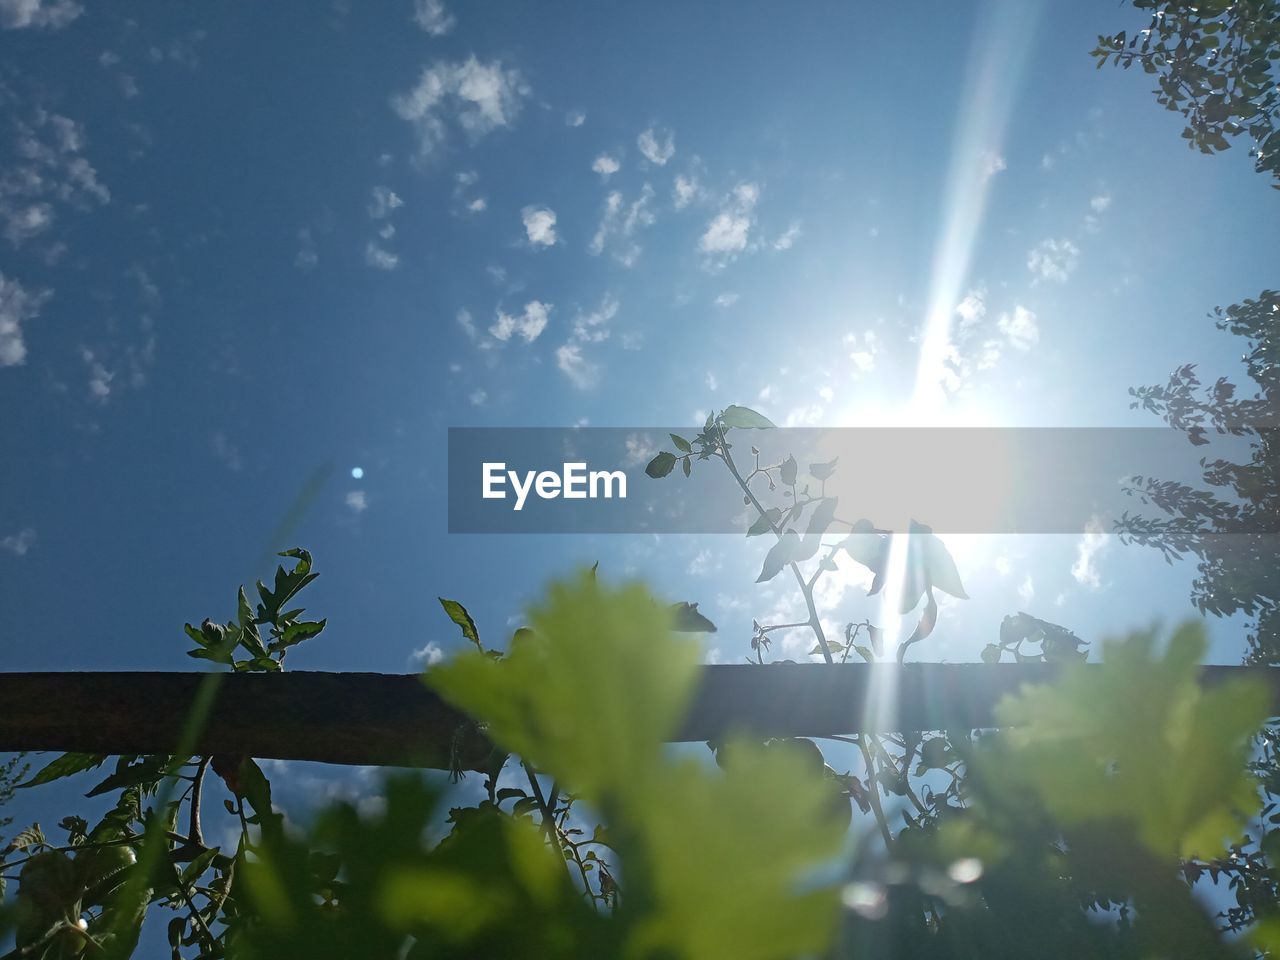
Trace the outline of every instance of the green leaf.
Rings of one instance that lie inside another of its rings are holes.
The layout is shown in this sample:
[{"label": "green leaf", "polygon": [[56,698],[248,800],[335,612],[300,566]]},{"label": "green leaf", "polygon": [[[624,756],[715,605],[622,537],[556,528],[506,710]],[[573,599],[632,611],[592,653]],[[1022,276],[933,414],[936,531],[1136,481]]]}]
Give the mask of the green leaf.
[{"label": "green leaf", "polygon": [[164,755],[157,755],[142,758],[137,764],[129,765],[125,756],[118,759],[116,771],[91,789],[85,796],[90,797],[98,796],[115,790],[137,785],[151,785],[159,780],[169,758]]},{"label": "green leaf", "polygon": [[38,822],[18,832],[2,852],[5,854],[26,850],[34,846],[44,845],[47,841]]},{"label": "green leaf", "polygon": [[449,702],[487,723],[494,741],[562,781],[569,780],[588,802],[599,803],[642,782],[663,756],[663,743],[679,721],[693,691],[701,645],[671,632],[671,613],[638,584],[614,589],[584,573],[573,581],[554,583],[544,604],[527,612],[534,637],[513,647],[505,660],[495,661],[470,652],[430,668],[424,679]]},{"label": "green leaf", "polygon": [[1239,837],[1259,804],[1257,783],[1246,768],[1252,737],[1269,712],[1266,684],[1253,678],[1202,688],[1196,680],[1206,643],[1203,621],[1190,621],[1178,629],[1166,645],[1158,644],[1154,630],[1133,634],[1124,641],[1106,641],[1102,666],[1092,669],[1077,661],[1063,664],[1057,684],[1027,688],[997,706],[996,721],[1012,728],[1000,736],[1009,751],[998,762],[989,757],[983,774],[1013,790],[1031,790],[1049,813],[1062,824],[1119,823],[1128,826],[1148,852],[1171,866],[1180,858],[1214,859]]},{"label": "green leaf", "polygon": [[783,461],[780,467],[780,480],[783,485],[788,486],[793,486],[796,482],[798,474],[798,466],[797,462],[793,456],[788,456],[787,460]]},{"label": "green leaf", "polygon": [[833,473],[840,457],[836,457],[830,461],[823,463],[818,463],[810,464],[809,469],[809,474],[816,479],[822,481],[828,479]]},{"label": "green leaf", "polygon": [[730,405],[721,413],[720,422],[727,427],[750,429],[770,429],[777,428],[775,424],[767,418],[752,409],[736,405]]},{"label": "green leaf", "polygon": [[646,474],[652,478],[657,479],[667,476],[674,468],[677,458],[671,452],[663,451],[654,457],[648,464],[645,469]]},{"label": "green leaf", "polygon": [[464,638],[476,645],[478,649],[483,650],[476,625],[466,608],[459,602],[440,597],[439,600],[444,610],[451,620],[461,628]]},{"label": "green leaf", "polygon": [[672,616],[672,629],[679,632],[713,633],[717,632],[716,625],[698,610],[698,603],[681,602],[671,606]]},{"label": "green leaf", "polygon": [[53,760],[27,781],[16,786],[24,788],[40,785],[98,767],[105,761],[107,755],[75,752],[68,752]]},{"label": "green leaf", "polygon": [[756,582],[766,582],[772,579],[789,563],[794,559],[801,549],[801,541],[795,530],[787,530],[767,554]]},{"label": "green leaf", "polygon": [[923,556],[927,583],[954,597],[961,599],[969,599],[964,589],[954,560],[942,541],[925,525],[913,522],[910,528],[913,540]]},{"label": "green leaf", "polygon": [[783,513],[779,507],[769,508],[752,523],[745,536],[751,537],[758,536],[770,532],[781,519]]},{"label": "green leaf", "polygon": [[691,452],[692,448],[691,444],[683,438],[675,434],[668,434],[677,448],[681,451],[686,453]]},{"label": "green leaf", "polygon": [[980,656],[983,662],[989,664],[998,663],[1001,658],[1002,648],[996,644],[987,644],[981,652]]},{"label": "green leaf", "polygon": [[327,618],[319,621],[307,621],[291,623],[285,629],[279,640],[270,644],[272,651],[278,651],[292,646],[319,635],[327,624]]}]

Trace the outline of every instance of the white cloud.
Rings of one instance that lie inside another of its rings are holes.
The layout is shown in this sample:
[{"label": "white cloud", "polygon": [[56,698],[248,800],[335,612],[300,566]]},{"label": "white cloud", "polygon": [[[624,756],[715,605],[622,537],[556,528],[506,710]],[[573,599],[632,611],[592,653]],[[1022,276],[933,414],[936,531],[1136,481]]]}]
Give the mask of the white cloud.
[{"label": "white cloud", "polygon": [[618,159],[608,154],[602,153],[596,157],[592,165],[592,170],[601,176],[603,180],[607,180],[611,175],[619,171],[620,167],[620,163]]},{"label": "white cloud", "polygon": [[985,300],[986,292],[984,288],[976,288],[968,292],[965,297],[955,308],[956,312],[961,318],[961,326],[967,328],[979,323],[985,316],[986,312]]},{"label": "white cloud", "polygon": [[597,309],[585,314],[579,314],[575,319],[573,325],[573,337],[580,342],[588,343],[601,342],[608,338],[609,332],[607,325],[618,313],[620,306],[619,302],[610,295],[606,295]]},{"label": "white cloud", "polygon": [[9,29],[18,29],[32,27],[56,30],[64,27],[78,17],[83,11],[83,6],[74,0],[0,0],[0,28]]},{"label": "white cloud", "polygon": [[525,206],[521,212],[522,219],[527,235],[529,243],[535,247],[542,246],[553,246],[557,241],[555,226],[557,218],[555,213],[550,208],[535,206]]},{"label": "white cloud", "polygon": [[989,179],[999,172],[1004,171],[1007,167],[1005,158],[999,154],[989,150],[982,155],[982,178],[984,181]]},{"label": "white cloud", "polygon": [[374,219],[382,219],[387,217],[395,210],[404,205],[403,201],[396,193],[386,186],[379,185],[372,188],[370,201],[367,210],[369,216]]},{"label": "white cloud", "polygon": [[306,272],[312,269],[318,264],[318,257],[312,232],[309,228],[304,227],[298,230],[299,249],[294,259],[295,267]]},{"label": "white cloud", "polygon": [[449,33],[456,24],[456,19],[446,8],[441,0],[414,0],[414,12],[413,19],[425,32],[434,37],[439,37]]},{"label": "white cloud", "polygon": [[716,392],[718,390],[719,382],[713,372],[708,371],[704,379],[708,389],[712,392]]},{"label": "white cloud", "polygon": [[455,201],[461,202],[466,211],[473,214],[483,212],[487,207],[487,199],[482,196],[468,198],[467,195],[471,187],[475,186],[479,179],[479,175],[475,170],[457,172],[456,183],[453,193]]},{"label": "white cloud", "polygon": [[713,304],[718,307],[724,308],[732,306],[740,299],[740,295],[735,292],[726,292],[719,295],[714,299]]},{"label": "white cloud", "polygon": [[998,321],[998,327],[1006,337],[1010,345],[1020,351],[1027,351],[1039,341],[1039,332],[1035,313],[1020,305],[1016,305],[1012,314],[1001,314]]},{"label": "white cloud", "polygon": [[1027,264],[1029,270],[1040,278],[1064,283],[1077,266],[1080,251],[1070,240],[1064,239],[1060,240],[1046,239],[1040,243],[1029,252]]},{"label": "white cloud", "polygon": [[881,348],[880,340],[874,330],[868,329],[860,335],[855,332],[846,332],[842,339],[842,343],[849,351],[848,358],[852,362],[854,370],[857,374],[869,373],[875,368],[876,360]]},{"label": "white cloud", "polygon": [[[649,462],[658,451],[651,437],[646,434],[629,434],[625,439],[625,454],[622,461],[622,466],[633,466]],[[700,423],[705,419],[705,414],[695,419]]]},{"label": "white cloud", "polygon": [[462,309],[456,313],[456,321],[470,340],[475,341],[478,335],[473,319],[469,311]]},{"label": "white cloud", "polygon": [[12,124],[14,131],[14,154],[0,179],[0,225],[8,242],[17,247],[48,232],[56,220],[55,203],[67,204],[78,210],[111,201],[110,190],[98,180],[96,170],[80,152],[85,144],[84,129],[72,119],[35,107],[31,123],[15,118]]},{"label": "white cloud", "polygon": [[86,347],[81,347],[80,351],[82,359],[88,369],[89,380],[88,385],[90,396],[97,402],[106,403],[110,396],[112,382],[115,377],[115,373],[107,368],[93,351]]},{"label": "white cloud", "polygon": [[1112,197],[1105,193],[1093,196],[1090,200],[1090,208],[1092,212],[1086,215],[1084,219],[1085,229],[1090,233],[1098,233],[1100,230],[1101,216],[1111,207]]},{"label": "white cloud", "polygon": [[653,128],[649,128],[641,133],[637,139],[637,146],[643,156],[652,163],[659,166],[665,165],[675,153],[674,134],[670,131],[658,131]]},{"label": "white cloud", "polygon": [[570,380],[578,389],[587,389],[595,385],[598,380],[598,367],[588,362],[583,355],[581,344],[573,342],[569,342],[558,347],[556,351],[557,366]]},{"label": "white cloud", "polygon": [[557,366],[578,389],[589,389],[599,382],[600,367],[588,359],[584,351],[584,345],[603,342],[610,334],[608,324],[617,314],[621,304],[610,295],[606,295],[597,309],[588,313],[580,313],[574,320],[570,339],[556,350]]},{"label": "white cloud", "polygon": [[444,658],[444,651],[435,641],[428,641],[426,645],[412,653],[409,658],[411,664],[427,667],[440,663]]},{"label": "white cloud", "polygon": [[15,534],[6,536],[0,540],[0,549],[19,557],[24,556],[36,542],[36,531],[32,528],[25,528]]},{"label": "white cloud", "polygon": [[619,191],[612,191],[606,198],[605,208],[599,225],[588,247],[588,253],[599,256],[607,247],[612,247],[614,259],[630,268],[638,259],[642,250],[633,237],[637,230],[654,224],[655,216],[650,206],[654,196],[653,188],[646,182],[637,199],[628,205]]},{"label": "white cloud", "polygon": [[486,390],[482,389],[478,389],[471,392],[468,397],[469,401],[472,405],[477,407],[484,406],[489,398]]},{"label": "white cloud", "polygon": [[755,207],[759,198],[759,187],[751,182],[738,185],[722,204],[721,210],[709,223],[699,242],[699,249],[709,256],[730,259],[747,249],[751,230],[755,222]]},{"label": "white cloud", "polygon": [[392,97],[392,107],[399,116],[411,124],[417,136],[420,157],[427,156],[443,143],[448,133],[448,120],[452,119],[473,142],[493,130],[510,125],[519,111],[522,99],[531,92],[516,70],[504,68],[500,61],[482,63],[473,56],[462,62],[439,61],[423,70],[417,85],[411,91]]},{"label": "white cloud", "polygon": [[1083,586],[1091,590],[1098,590],[1102,584],[1097,562],[1109,545],[1109,535],[1105,533],[1101,522],[1096,518],[1091,518],[1077,544],[1077,557],[1071,569],[1071,576]]},{"label": "white cloud", "polygon": [[1034,597],[1035,591],[1033,579],[1031,575],[1027,574],[1025,578],[1017,590],[1018,595],[1021,603],[1024,607],[1029,605]]},{"label": "white cloud", "polygon": [[720,557],[710,549],[701,549],[692,559],[687,568],[687,573],[696,576],[702,576],[721,568]]},{"label": "white cloud", "polygon": [[28,291],[19,282],[0,273],[0,367],[22,365],[28,353],[22,333],[22,324],[38,316],[40,310],[51,295],[52,291]]},{"label": "white cloud", "polygon": [[390,271],[396,269],[399,264],[399,258],[397,254],[381,247],[372,240],[366,245],[365,258],[367,264],[378,269]]},{"label": "white cloud", "polygon": [[701,186],[696,175],[691,175],[687,177],[683,175],[677,175],[674,182],[673,193],[674,202],[676,209],[682,209],[697,199],[701,193]]},{"label": "white cloud", "polygon": [[230,440],[224,432],[216,431],[210,439],[210,449],[214,456],[235,473],[243,469],[243,460],[238,446]]},{"label": "white cloud", "polygon": [[791,224],[784,233],[775,240],[773,245],[775,250],[782,251],[790,249],[801,234],[801,228],[799,220]]},{"label": "white cloud", "polygon": [[366,492],[362,490],[352,490],[347,493],[344,501],[346,506],[353,512],[357,514],[364,512],[368,507],[368,498]]},{"label": "white cloud", "polygon": [[566,115],[565,122],[567,126],[575,128],[580,127],[585,123],[586,117],[585,111],[577,110],[573,110]]},{"label": "white cloud", "polygon": [[496,321],[489,329],[490,334],[496,339],[504,342],[510,340],[513,335],[518,335],[527,342],[532,342],[538,338],[546,327],[552,305],[533,300],[525,304],[522,314],[516,316],[508,315],[499,309]]}]

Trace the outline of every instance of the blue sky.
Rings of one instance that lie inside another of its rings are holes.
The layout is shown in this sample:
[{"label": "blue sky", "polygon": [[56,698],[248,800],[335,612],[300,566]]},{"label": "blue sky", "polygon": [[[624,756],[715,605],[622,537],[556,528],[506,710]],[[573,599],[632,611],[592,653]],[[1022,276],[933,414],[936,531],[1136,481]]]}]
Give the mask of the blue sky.
[{"label": "blue sky", "polygon": [[[231,615],[235,586],[270,573],[269,550],[308,546],[322,575],[309,599],[331,628],[289,660],[295,668],[405,671],[458,644],[434,596],[466,602],[489,640],[500,643],[549,578],[598,559],[607,575],[642,575],[669,598],[696,600],[719,626],[707,656],[727,663],[746,655],[750,618],[786,613],[798,598],[753,584],[764,545],[725,537],[465,537],[446,534],[445,439],[448,426],[695,424],[712,408],[740,402],[793,425],[1154,425],[1128,408],[1126,392],[1194,359],[1210,374],[1238,375],[1241,348],[1204,316],[1273,284],[1280,201],[1240,147],[1214,158],[1188,151],[1142,75],[1093,67],[1096,34],[1134,26],[1132,11],[1108,2],[1045,5],[513,4],[154,5],[145,11],[71,0],[0,0],[0,611],[3,669],[187,669],[182,622]],[[921,659],[973,660],[1007,614],[1022,608],[1091,637],[1186,615],[1191,568],[1094,536],[949,541],[972,600],[945,604],[937,634],[916,649]],[[824,596],[832,624],[863,615],[861,572],[850,566]],[[1238,625],[1214,624],[1214,659],[1239,658]],[[309,479],[327,468],[326,481],[278,538],[276,532]]]}]

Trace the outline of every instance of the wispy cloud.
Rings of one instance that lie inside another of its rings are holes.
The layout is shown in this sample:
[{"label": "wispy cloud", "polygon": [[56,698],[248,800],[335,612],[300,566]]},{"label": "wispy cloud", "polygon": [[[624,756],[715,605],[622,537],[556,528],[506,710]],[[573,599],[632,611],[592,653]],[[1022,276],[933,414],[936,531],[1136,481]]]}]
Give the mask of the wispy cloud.
[{"label": "wispy cloud", "polygon": [[86,139],[81,125],[67,117],[36,107],[29,121],[15,117],[12,121],[15,151],[0,180],[0,226],[7,241],[16,248],[48,232],[55,223],[58,207],[81,211],[111,202],[110,190],[98,179],[97,171],[83,154]]},{"label": "wispy cloud", "polygon": [[760,196],[760,187],[753,183],[742,183],[735,187],[722,203],[720,212],[709,222],[699,241],[699,250],[714,260],[724,262],[747,250],[752,229],[755,223],[755,208]]},{"label": "wispy cloud", "polygon": [[554,306],[534,300],[525,304],[523,311],[520,315],[511,315],[499,310],[494,324],[490,326],[489,333],[496,339],[503,342],[509,341],[513,336],[517,336],[530,343],[537,339],[547,326],[549,315]]},{"label": "wispy cloud", "polygon": [[1077,266],[1080,250],[1068,239],[1045,239],[1035,246],[1028,254],[1027,267],[1038,279],[1052,280],[1060,283],[1065,282]]},{"label": "wispy cloud", "polygon": [[1080,584],[1090,590],[1098,590],[1101,586],[1101,577],[1099,569],[1099,559],[1109,546],[1109,536],[1105,533],[1102,523],[1096,518],[1091,518],[1077,545],[1077,557],[1071,569],[1071,576]]},{"label": "wispy cloud", "polygon": [[557,366],[576,388],[585,390],[594,387],[599,381],[601,367],[587,356],[588,345],[601,343],[609,338],[611,332],[609,325],[620,309],[619,301],[610,295],[606,295],[597,309],[587,312],[580,312],[574,319],[569,340],[556,349]]},{"label": "wispy cloud", "polygon": [[33,528],[27,527],[15,534],[6,536],[0,540],[0,549],[19,557],[25,556],[36,542],[36,532]]},{"label": "wispy cloud", "polygon": [[413,18],[419,27],[433,37],[443,36],[450,32],[456,24],[456,19],[447,9],[441,0],[414,0],[414,11]]},{"label": "wispy cloud", "polygon": [[1016,304],[1012,313],[1002,313],[998,321],[998,328],[1005,336],[1009,345],[1020,351],[1029,351],[1039,340],[1039,331],[1035,313],[1019,304]]},{"label": "wispy cloud", "polygon": [[400,262],[398,254],[382,247],[375,241],[371,240],[366,244],[365,260],[368,265],[377,269],[388,271],[396,270]]},{"label": "wispy cloud", "polygon": [[664,166],[674,155],[675,151],[674,134],[670,130],[662,131],[651,127],[640,134],[637,139],[637,146],[643,156],[651,163],[658,166]]},{"label": "wispy cloud", "polygon": [[599,255],[607,248],[611,249],[615,259],[627,267],[633,266],[641,254],[641,247],[633,237],[640,229],[651,225],[656,221],[651,206],[654,195],[652,187],[646,183],[635,201],[627,205],[620,191],[612,191],[606,199],[605,208],[596,232],[588,246],[588,252],[593,255]]},{"label": "wispy cloud", "polygon": [[1007,166],[1005,157],[993,151],[987,151],[983,155],[980,173],[982,179],[987,180],[994,176],[998,173],[1005,170]]},{"label": "wispy cloud", "polygon": [[23,336],[22,326],[25,322],[36,318],[45,302],[52,296],[52,292],[47,290],[29,291],[16,280],[0,273],[0,367],[15,366],[24,363],[28,351]]},{"label": "wispy cloud", "polygon": [[83,6],[74,0],[0,0],[0,28],[7,29],[38,28],[56,30],[66,26],[83,13]]},{"label": "wispy cloud", "polygon": [[403,200],[392,190],[388,186],[378,185],[372,188],[370,201],[367,208],[368,215],[374,219],[382,219],[387,217],[395,210],[403,205]]},{"label": "wispy cloud", "polygon": [[439,61],[423,70],[416,86],[406,93],[393,96],[391,103],[394,111],[411,125],[417,137],[420,158],[428,156],[446,140],[451,120],[474,142],[495,129],[510,125],[520,110],[521,102],[531,92],[517,70],[504,67],[499,60],[482,63],[473,56],[464,61]]},{"label": "wispy cloud", "polygon": [[801,234],[801,225],[799,221],[795,221],[774,241],[773,246],[775,250],[782,251],[789,250],[794,244]]}]

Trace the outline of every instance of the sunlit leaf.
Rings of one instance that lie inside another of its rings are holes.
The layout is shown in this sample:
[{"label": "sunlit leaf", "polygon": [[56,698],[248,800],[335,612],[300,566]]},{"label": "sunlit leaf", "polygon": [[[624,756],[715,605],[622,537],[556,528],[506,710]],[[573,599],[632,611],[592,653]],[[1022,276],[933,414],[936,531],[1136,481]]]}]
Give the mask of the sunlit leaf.
[{"label": "sunlit leaf", "polygon": [[720,422],[726,427],[756,429],[770,429],[777,428],[775,424],[767,418],[752,409],[736,405],[730,405],[721,413]]}]

